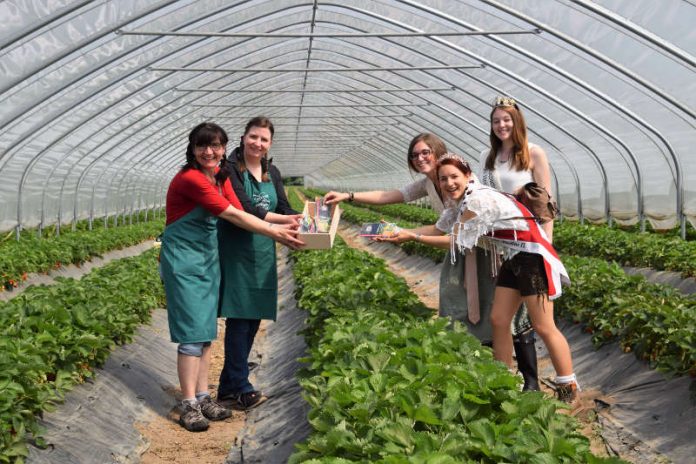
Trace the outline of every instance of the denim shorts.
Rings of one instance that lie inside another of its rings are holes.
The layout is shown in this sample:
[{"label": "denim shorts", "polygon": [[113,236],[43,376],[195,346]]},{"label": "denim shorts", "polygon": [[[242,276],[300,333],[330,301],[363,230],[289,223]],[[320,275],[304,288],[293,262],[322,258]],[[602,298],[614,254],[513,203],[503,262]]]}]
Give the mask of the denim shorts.
[{"label": "denim shorts", "polygon": [[548,283],[542,255],[524,252],[520,252],[512,258],[503,262],[498,275],[496,286],[510,288],[514,289],[519,291],[521,296],[542,295],[548,295]]}]

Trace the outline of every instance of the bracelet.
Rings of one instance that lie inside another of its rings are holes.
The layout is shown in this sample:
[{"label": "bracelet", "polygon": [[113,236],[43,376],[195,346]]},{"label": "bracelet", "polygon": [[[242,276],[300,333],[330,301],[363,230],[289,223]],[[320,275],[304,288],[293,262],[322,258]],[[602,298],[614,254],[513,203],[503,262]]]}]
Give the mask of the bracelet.
[{"label": "bracelet", "polygon": [[350,191],[352,192],[349,192],[348,202],[353,202],[354,200],[354,192]]},{"label": "bracelet", "polygon": [[415,240],[416,242],[420,242],[421,240],[422,235],[421,233],[417,233],[416,235],[415,233]]}]

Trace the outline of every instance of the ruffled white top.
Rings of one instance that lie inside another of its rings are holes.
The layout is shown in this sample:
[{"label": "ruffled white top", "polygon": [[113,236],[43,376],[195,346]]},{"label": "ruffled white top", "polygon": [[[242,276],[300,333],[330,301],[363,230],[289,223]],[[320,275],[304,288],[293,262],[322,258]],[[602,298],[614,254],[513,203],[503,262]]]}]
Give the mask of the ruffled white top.
[{"label": "ruffled white top", "polygon": [[[476,246],[495,251],[495,245],[488,239],[487,234],[503,229],[525,231],[529,230],[529,225],[525,219],[517,219],[522,217],[522,213],[511,198],[496,190],[482,185],[474,178],[458,206],[447,208],[441,216],[436,225],[439,230],[452,234],[452,245],[458,247],[460,251],[471,249]],[[476,214],[473,218],[463,222],[459,222],[459,218],[466,210]],[[504,259],[508,259],[518,253],[514,250],[503,249]]]}]

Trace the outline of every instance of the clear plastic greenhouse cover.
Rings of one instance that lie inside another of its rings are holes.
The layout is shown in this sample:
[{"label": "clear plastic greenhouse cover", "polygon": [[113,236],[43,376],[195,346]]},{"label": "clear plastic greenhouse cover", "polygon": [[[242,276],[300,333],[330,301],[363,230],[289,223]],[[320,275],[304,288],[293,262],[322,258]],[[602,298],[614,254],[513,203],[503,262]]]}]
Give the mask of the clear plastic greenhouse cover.
[{"label": "clear plastic greenhouse cover", "polygon": [[0,2],[1,69],[0,144],[0,231],[72,222],[84,218],[123,215],[162,205],[169,181],[184,160],[188,131],[204,119],[220,123],[236,141],[247,119],[260,113],[271,117],[277,128],[271,155],[284,176],[304,176],[308,186],[354,190],[397,187],[412,179],[404,161],[408,142],[417,132],[435,132],[447,142],[448,148],[469,158],[476,167],[488,142],[490,103],[497,94],[511,95],[519,102],[527,119],[531,141],[543,146],[550,157],[557,196],[565,217],[630,224],[646,219],[659,229],[696,221],[696,118],[696,4],[689,0],[469,0],[394,1],[378,0],[307,1],[295,0],[171,0],[65,1],[12,0]]}]

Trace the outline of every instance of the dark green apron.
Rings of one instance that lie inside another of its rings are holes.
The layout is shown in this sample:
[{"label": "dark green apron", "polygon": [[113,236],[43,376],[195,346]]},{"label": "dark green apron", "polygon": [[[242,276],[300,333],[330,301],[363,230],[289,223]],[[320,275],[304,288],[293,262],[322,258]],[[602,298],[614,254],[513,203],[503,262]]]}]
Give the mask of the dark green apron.
[{"label": "dark green apron", "polygon": [[217,328],[216,319],[218,302],[220,275],[217,247],[217,218],[202,207],[198,206],[185,216],[166,226],[163,234],[160,258],[167,303],[168,318],[171,340],[178,343],[195,343],[211,341],[217,337]]},{"label": "dark green apron", "polygon": [[[276,319],[278,292],[275,241],[265,236],[248,232],[224,221],[218,221],[218,236],[222,279],[220,291],[220,306],[219,315],[223,317],[245,319]],[[272,213],[277,208],[277,196],[273,182],[257,182],[246,170],[243,174],[245,192],[255,206],[262,206]]]}]

